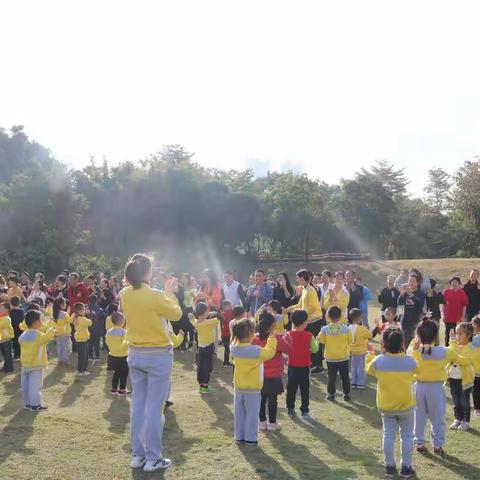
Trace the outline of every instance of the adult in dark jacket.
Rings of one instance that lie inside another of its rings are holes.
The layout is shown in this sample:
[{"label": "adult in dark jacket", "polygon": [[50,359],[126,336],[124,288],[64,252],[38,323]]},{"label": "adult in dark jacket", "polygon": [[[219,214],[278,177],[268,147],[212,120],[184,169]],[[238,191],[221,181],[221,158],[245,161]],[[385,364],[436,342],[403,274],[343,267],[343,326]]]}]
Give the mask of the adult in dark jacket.
[{"label": "adult in dark jacket", "polygon": [[347,308],[348,312],[348,319],[350,323],[350,312],[352,308],[360,309],[360,303],[362,300],[364,295],[363,286],[356,282],[356,275],[354,271],[351,270],[347,271],[345,276],[346,282],[345,286],[350,295],[349,299],[349,303]]},{"label": "adult in dark jacket", "polygon": [[392,274],[387,277],[387,286],[380,291],[377,290],[378,297],[378,301],[381,305],[381,310],[382,320],[385,321],[384,316],[384,311],[389,307],[393,307],[396,311],[398,303],[398,299],[400,295],[400,291],[395,286],[395,278]]},{"label": "adult in dark jacket", "polygon": [[278,274],[276,281],[277,281],[276,285],[273,290],[273,299],[279,301],[280,305],[285,309],[289,307],[293,304],[292,301],[295,293],[288,276],[287,272],[282,272]]},{"label": "adult in dark jacket", "polygon": [[477,269],[473,269],[470,273],[469,280],[465,284],[463,288],[468,297],[467,316],[469,320],[475,317],[480,311],[480,286],[478,280],[479,276],[479,272]]}]

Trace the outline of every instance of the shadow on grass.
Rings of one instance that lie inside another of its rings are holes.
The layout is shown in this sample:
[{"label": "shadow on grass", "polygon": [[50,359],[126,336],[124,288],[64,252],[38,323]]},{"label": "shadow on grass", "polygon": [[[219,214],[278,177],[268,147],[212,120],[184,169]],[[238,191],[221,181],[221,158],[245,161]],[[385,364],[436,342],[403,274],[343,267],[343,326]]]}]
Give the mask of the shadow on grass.
[{"label": "shadow on grass", "polygon": [[480,478],[480,468],[475,466],[470,463],[463,462],[456,457],[446,454],[442,457],[429,453],[422,455],[427,459],[449,470],[453,473],[458,475],[463,478],[468,479],[476,479]]},{"label": "shadow on grass", "polygon": [[[34,431],[33,426],[37,413],[27,411],[22,409],[12,416],[7,424],[3,429],[1,433],[0,464],[6,462],[11,454],[16,453],[16,454],[20,453],[25,456],[35,454],[35,451],[27,447],[26,444],[29,438],[33,435]],[[12,471],[12,478],[15,478],[15,474]]]},{"label": "shadow on grass", "polygon": [[71,406],[76,402],[81,395],[88,384],[90,384],[95,377],[95,375],[91,375],[87,377],[75,377],[74,381],[65,391],[59,403],[59,408],[63,408]]},{"label": "shadow on grass", "polygon": [[44,379],[43,388],[48,388],[55,385],[55,384],[60,383],[65,375],[68,368],[69,367],[65,366],[56,365],[49,373]]}]

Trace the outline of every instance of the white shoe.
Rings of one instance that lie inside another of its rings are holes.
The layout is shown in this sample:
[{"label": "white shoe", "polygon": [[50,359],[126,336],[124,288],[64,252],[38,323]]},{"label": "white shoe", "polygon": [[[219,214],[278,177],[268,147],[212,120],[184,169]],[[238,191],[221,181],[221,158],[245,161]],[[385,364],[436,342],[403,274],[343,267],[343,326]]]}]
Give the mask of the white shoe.
[{"label": "white shoe", "polygon": [[258,427],[260,431],[266,431],[268,427],[267,422],[268,421],[262,421],[264,422],[259,422],[259,426]]},{"label": "white shoe", "polygon": [[146,462],[145,457],[137,456],[133,455],[130,464],[130,468],[135,469],[143,468]]},{"label": "white shoe", "polygon": [[480,410],[475,410],[474,413],[475,416],[480,416]]},{"label": "white shoe", "polygon": [[85,376],[89,376],[91,373],[87,371],[86,371],[81,375]]},{"label": "white shoe", "polygon": [[280,423],[276,422],[277,423],[268,423],[267,430],[270,431],[277,431],[281,430],[282,426]]},{"label": "white shoe", "polygon": [[455,430],[459,429],[460,425],[461,425],[461,421],[456,419],[455,419],[453,423],[451,424],[450,428],[451,430]]},{"label": "white shoe", "polygon": [[152,472],[164,469],[168,469],[172,464],[171,460],[166,458],[165,458],[154,461],[147,461],[144,466],[143,470],[146,472]]},{"label": "white shoe", "polygon": [[469,422],[464,421],[463,420],[458,428],[458,430],[462,431],[466,431],[469,430]]}]

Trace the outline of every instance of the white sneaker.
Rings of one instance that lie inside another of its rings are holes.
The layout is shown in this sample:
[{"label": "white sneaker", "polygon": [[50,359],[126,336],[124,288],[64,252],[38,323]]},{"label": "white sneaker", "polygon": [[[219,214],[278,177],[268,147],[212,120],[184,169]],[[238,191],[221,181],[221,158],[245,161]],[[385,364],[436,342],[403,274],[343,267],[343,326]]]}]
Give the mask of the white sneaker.
[{"label": "white sneaker", "polygon": [[268,423],[267,430],[270,431],[276,431],[281,430],[282,426],[280,423],[276,422],[277,423]]},{"label": "white sneaker", "polygon": [[171,460],[166,458],[162,459],[160,459],[156,461],[147,461],[144,466],[143,470],[146,472],[152,472],[164,469],[168,469],[172,464]]},{"label": "white sneaker", "polygon": [[469,430],[469,422],[464,421],[463,420],[458,428],[458,430],[462,431],[466,431]]},{"label": "white sneaker", "polygon": [[475,410],[474,413],[475,416],[480,416],[480,410]]},{"label": "white sneaker", "polygon": [[266,431],[268,426],[267,423],[267,421],[262,421],[264,422],[259,422],[259,426],[258,427],[260,431]]},{"label": "white sneaker", "polygon": [[146,462],[145,457],[137,456],[133,455],[130,464],[130,468],[135,469],[143,468]]},{"label": "white sneaker", "polygon": [[89,376],[91,373],[87,371],[86,371],[81,375],[85,376]]},{"label": "white sneaker", "polygon": [[460,425],[461,425],[461,421],[456,419],[455,419],[453,423],[451,424],[450,428],[451,430],[455,430],[459,429]]}]

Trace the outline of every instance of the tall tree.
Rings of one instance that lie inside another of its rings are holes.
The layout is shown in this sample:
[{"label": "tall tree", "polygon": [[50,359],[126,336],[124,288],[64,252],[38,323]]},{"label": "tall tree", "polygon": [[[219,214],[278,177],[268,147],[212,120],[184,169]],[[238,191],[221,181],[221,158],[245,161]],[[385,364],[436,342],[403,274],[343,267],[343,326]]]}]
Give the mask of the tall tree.
[{"label": "tall tree", "polygon": [[371,168],[371,172],[362,168],[360,172],[364,175],[373,175],[378,183],[379,182],[394,198],[399,198],[405,196],[406,192],[406,188],[409,182],[405,177],[405,169],[395,169],[393,164],[386,160],[376,160],[374,164]]},{"label": "tall tree", "polygon": [[424,190],[427,194],[427,202],[429,206],[431,206],[433,213],[439,214],[444,211],[449,202],[448,193],[451,186],[450,175],[441,168],[433,168],[428,171],[428,183]]}]

